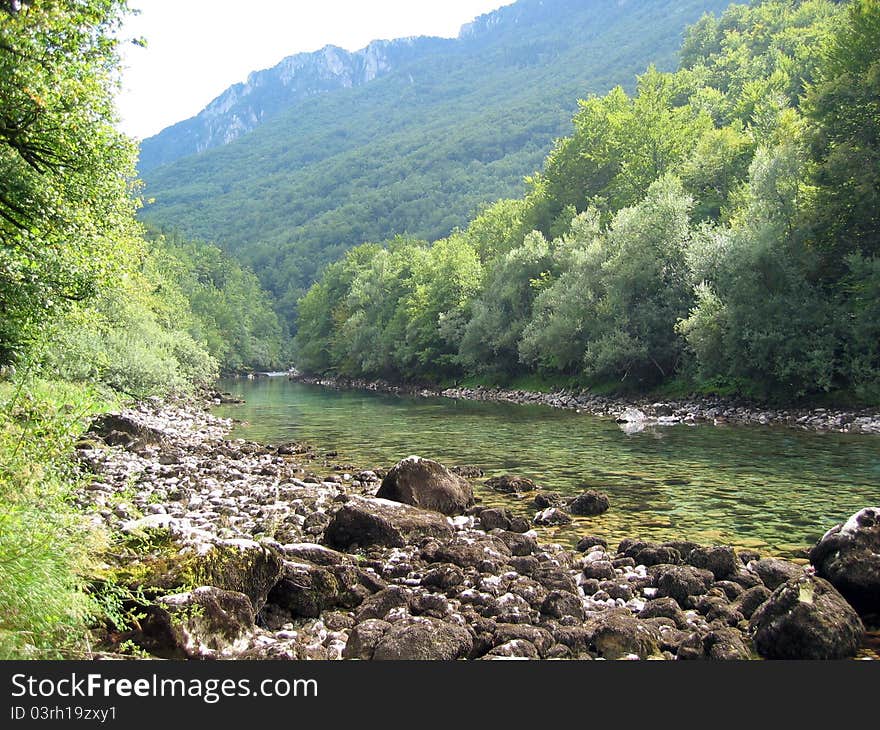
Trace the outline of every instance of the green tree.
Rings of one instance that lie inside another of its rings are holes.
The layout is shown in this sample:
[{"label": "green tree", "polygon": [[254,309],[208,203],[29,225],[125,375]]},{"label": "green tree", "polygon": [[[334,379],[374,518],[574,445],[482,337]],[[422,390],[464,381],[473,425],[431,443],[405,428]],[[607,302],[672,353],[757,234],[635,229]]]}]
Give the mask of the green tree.
[{"label": "green tree", "polygon": [[117,32],[127,5],[121,0],[57,0],[53,2],[7,3],[0,7],[0,311],[0,362],[8,360],[31,338],[44,318],[94,294],[100,286],[118,275],[136,254],[138,230],[134,220],[135,200],[131,194],[135,153],[133,143],[114,129],[113,99],[118,79]]},{"label": "green tree", "polygon": [[822,272],[825,277],[837,277],[846,270],[846,257],[853,252],[867,256],[880,255],[880,3],[876,0],[856,0],[848,7],[844,24],[824,43],[818,81],[809,88],[804,111],[811,124],[809,138],[812,161],[811,172],[815,189],[811,219],[823,261]]}]

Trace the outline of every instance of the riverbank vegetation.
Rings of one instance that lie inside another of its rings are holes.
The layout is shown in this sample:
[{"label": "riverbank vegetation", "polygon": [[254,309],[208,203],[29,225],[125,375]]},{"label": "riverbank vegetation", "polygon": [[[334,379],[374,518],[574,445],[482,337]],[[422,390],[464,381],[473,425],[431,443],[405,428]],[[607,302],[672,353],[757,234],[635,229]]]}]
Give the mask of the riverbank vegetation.
[{"label": "riverbank vegetation", "polygon": [[402,238],[359,247],[329,267],[299,304],[296,363],[305,372],[439,382],[478,377],[501,382],[533,376],[645,389],[685,383],[703,391],[789,399],[837,392],[867,403],[880,399],[878,212],[880,200],[880,108],[877,83],[880,42],[880,5],[874,0],[840,4],[822,0],[773,0],[749,5],[733,5],[719,18],[707,15],[687,32],[677,73],[646,70],[632,96],[619,89],[582,101],[571,136],[559,140],[523,199],[501,201],[485,209],[467,227],[434,244]]},{"label": "riverbank vegetation", "polygon": [[72,462],[73,445],[94,415],[133,398],[191,392],[214,381],[220,369],[239,370],[278,366],[281,356],[281,329],[254,277],[212,246],[147,234],[135,217],[140,204],[135,176],[136,144],[116,130],[113,99],[118,81],[120,23],[128,9],[122,0],[62,0],[52,3],[16,2],[0,4],[0,465],[0,657],[42,657],[85,653],[85,623],[100,610],[82,589],[100,537],[73,507],[71,497],[80,480]]}]

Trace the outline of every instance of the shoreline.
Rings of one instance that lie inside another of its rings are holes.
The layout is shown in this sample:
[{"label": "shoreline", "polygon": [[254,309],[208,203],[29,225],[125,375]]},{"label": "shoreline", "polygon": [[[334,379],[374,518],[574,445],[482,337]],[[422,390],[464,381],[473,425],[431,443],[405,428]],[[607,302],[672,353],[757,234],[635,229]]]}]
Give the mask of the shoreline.
[{"label": "shoreline", "polygon": [[629,432],[653,426],[690,425],[750,425],[779,426],[809,431],[866,434],[880,434],[880,410],[872,408],[854,410],[823,408],[766,408],[734,398],[714,397],[663,400],[618,398],[591,394],[586,391],[556,391],[548,393],[485,387],[466,388],[462,387],[445,388],[398,384],[380,380],[317,377],[299,374],[287,374],[288,380],[327,388],[361,390],[418,397],[515,403],[521,405],[541,405],[580,412],[599,417],[613,418]]},{"label": "shoreline", "polygon": [[[451,516],[375,497],[385,474],[341,464],[306,444],[265,445],[227,437],[233,424],[190,402],[170,405],[153,402],[102,418],[78,447],[78,461],[94,477],[77,495],[77,505],[110,535],[106,581],[140,598],[129,609],[142,618],[126,627],[106,626],[98,642],[107,656],[117,656],[126,645],[147,658],[324,659],[686,659],[752,659],[775,652],[775,642],[756,645],[762,614],[789,582],[823,594],[832,589],[803,565],[726,548],[678,541],[656,544],[627,538],[615,547],[585,534],[575,550],[544,541],[531,524],[501,508],[475,505]],[[827,649],[837,659],[865,650],[853,644],[855,615]],[[853,612],[835,591],[833,613]]]}]

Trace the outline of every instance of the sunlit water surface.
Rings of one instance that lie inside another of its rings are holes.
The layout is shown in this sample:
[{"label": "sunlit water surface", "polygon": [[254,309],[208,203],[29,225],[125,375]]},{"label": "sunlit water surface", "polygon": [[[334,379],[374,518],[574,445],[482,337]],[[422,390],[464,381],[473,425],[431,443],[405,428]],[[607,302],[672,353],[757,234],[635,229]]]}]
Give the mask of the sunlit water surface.
[{"label": "sunlit water surface", "polygon": [[[244,421],[231,436],[267,443],[307,441],[321,451],[338,451],[337,461],[362,468],[387,467],[413,453],[452,465],[475,465],[484,470],[486,477],[507,473],[529,476],[545,489],[571,496],[589,488],[608,493],[612,509],[598,517],[576,518],[572,525],[546,530],[545,535],[566,544],[587,533],[604,537],[613,545],[626,536],[650,540],[687,539],[702,543],[724,543],[782,556],[799,557],[830,527],[866,505],[880,505],[880,436],[803,432],[784,428],[740,426],[672,426],[627,435],[612,420],[541,406],[403,397],[357,391],[338,391],[290,382],[285,378],[221,381],[220,388],[245,398],[247,404],[218,407],[214,413]],[[509,507],[519,514],[534,515],[531,499],[497,494],[477,483],[474,491],[483,503]]]}]

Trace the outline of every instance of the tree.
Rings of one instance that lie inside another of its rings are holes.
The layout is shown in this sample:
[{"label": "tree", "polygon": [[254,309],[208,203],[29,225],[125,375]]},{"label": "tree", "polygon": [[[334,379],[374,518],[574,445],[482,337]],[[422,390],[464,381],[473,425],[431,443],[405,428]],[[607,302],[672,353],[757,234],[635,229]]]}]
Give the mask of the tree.
[{"label": "tree", "polygon": [[880,255],[880,2],[876,0],[855,0],[847,10],[845,21],[824,46],[818,82],[809,88],[804,110],[811,124],[810,133],[811,172],[815,191],[811,216],[823,262],[822,273],[825,278],[836,278],[846,269],[846,256],[855,252],[867,256]]},{"label": "tree", "polygon": [[113,98],[118,72],[116,31],[127,6],[123,0],[61,0],[37,3],[10,2],[0,8],[0,311],[0,362],[11,359],[32,334],[36,325],[71,302],[84,300],[138,256],[137,227],[133,216],[137,204],[131,193],[135,154],[133,143],[114,129]]}]

